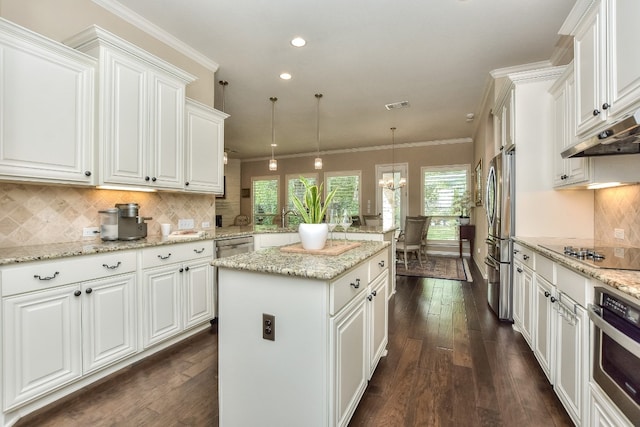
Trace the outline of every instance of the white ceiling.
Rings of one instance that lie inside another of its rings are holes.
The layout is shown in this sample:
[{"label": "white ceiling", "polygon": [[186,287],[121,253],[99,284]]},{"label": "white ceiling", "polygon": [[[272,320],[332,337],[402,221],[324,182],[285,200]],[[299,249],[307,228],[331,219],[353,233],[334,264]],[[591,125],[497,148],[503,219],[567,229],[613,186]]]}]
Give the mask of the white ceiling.
[{"label": "white ceiling", "polygon": [[[324,95],[320,104],[320,151],[390,144],[392,127],[396,126],[395,143],[416,142],[472,137],[473,123],[466,122],[466,115],[479,109],[491,70],[550,59],[560,38],[557,33],[575,0],[181,0],[121,0],[121,4],[142,16],[219,64],[216,79],[230,82],[225,90],[225,111],[232,116],[225,123],[225,145],[234,158],[270,157],[271,129],[271,96],[278,98],[275,108],[276,155],[316,152],[316,92]],[[411,108],[388,111],[383,105],[407,100]],[[293,48],[289,42],[295,36],[303,36],[308,42],[304,48]],[[216,83],[216,108],[222,109],[221,86]],[[282,81],[278,75],[285,71],[294,75],[290,81]]]}]

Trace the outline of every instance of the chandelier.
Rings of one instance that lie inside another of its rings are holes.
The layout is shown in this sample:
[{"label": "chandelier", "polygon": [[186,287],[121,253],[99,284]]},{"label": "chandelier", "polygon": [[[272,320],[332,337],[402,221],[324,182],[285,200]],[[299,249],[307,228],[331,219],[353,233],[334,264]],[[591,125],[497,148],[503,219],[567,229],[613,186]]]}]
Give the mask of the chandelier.
[{"label": "chandelier", "polygon": [[391,178],[384,180],[386,179],[381,178],[378,183],[379,187],[393,191],[403,187],[406,185],[406,179],[401,176],[397,184],[395,182],[395,133],[396,127],[391,127],[392,137],[392,169]]}]

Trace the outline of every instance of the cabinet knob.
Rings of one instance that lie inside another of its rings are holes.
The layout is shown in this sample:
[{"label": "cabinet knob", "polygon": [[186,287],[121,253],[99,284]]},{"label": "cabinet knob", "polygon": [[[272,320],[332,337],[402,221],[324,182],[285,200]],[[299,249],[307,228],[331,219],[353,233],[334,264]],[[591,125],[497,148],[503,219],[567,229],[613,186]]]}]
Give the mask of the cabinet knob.
[{"label": "cabinet knob", "polygon": [[529,256],[525,254],[523,254],[523,258],[524,260],[528,260],[529,258]]},{"label": "cabinet knob", "polygon": [[384,260],[380,261],[378,264],[382,269],[385,265],[385,264]]},{"label": "cabinet knob", "polygon": [[153,177],[151,178],[152,182],[156,182],[157,180],[157,178],[155,177]]},{"label": "cabinet knob", "polygon": [[554,303],[558,300],[556,298],[552,296],[550,299],[552,303]]},{"label": "cabinet knob", "polygon": [[150,177],[149,176],[145,176],[144,180],[148,182],[150,179]]},{"label": "cabinet knob", "polygon": [[184,268],[181,267],[179,270],[180,273],[184,272]]},{"label": "cabinet knob", "polygon": [[607,110],[610,106],[609,104],[605,102],[602,106],[603,111],[604,110]]},{"label": "cabinet knob", "polygon": [[373,289],[372,294],[374,297],[377,296],[377,292],[378,291],[374,290]]},{"label": "cabinet knob", "polygon": [[517,272],[520,273],[524,272],[523,271],[521,268],[517,268]]},{"label": "cabinet knob", "polygon": [[84,175],[85,173],[85,177],[86,176],[88,177],[92,175],[91,171],[85,171]]},{"label": "cabinet knob", "polygon": [[84,291],[88,294],[91,294],[93,290],[91,289],[93,288],[88,288]]},{"label": "cabinet knob", "polygon": [[189,271],[191,269],[188,267],[189,266],[185,267],[185,271]]},{"label": "cabinet knob", "polygon": [[75,295],[77,297],[81,295],[81,291],[79,290],[77,290],[74,292],[74,297]]},{"label": "cabinet knob", "polygon": [[547,297],[547,299],[550,295],[551,294],[547,291],[544,292],[545,297]]},{"label": "cabinet knob", "polygon": [[600,113],[601,112],[597,109],[594,109],[593,112],[593,116],[598,116]]},{"label": "cabinet knob", "polygon": [[185,186],[189,186],[189,182],[187,182],[189,181],[185,182]]},{"label": "cabinet knob", "polygon": [[372,301],[373,297],[372,293],[371,295],[370,293],[367,297],[368,301]]},{"label": "cabinet knob", "polygon": [[350,287],[351,285],[354,289],[358,289],[360,286],[360,279],[356,279],[355,283],[350,283]]}]

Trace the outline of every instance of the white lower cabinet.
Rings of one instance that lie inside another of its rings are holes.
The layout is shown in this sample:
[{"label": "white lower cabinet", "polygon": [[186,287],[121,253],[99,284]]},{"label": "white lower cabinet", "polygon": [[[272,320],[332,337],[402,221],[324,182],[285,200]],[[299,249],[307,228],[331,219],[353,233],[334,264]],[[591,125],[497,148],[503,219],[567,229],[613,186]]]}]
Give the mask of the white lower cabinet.
[{"label": "white lower cabinet", "polygon": [[213,245],[211,241],[203,242],[189,243],[156,247],[143,250],[143,274],[142,278],[143,318],[143,347],[147,348],[177,335],[183,331],[213,318],[214,303],[213,288],[213,267],[209,264],[213,257]]},{"label": "white lower cabinet", "polygon": [[536,275],[535,284],[535,293],[533,301],[533,312],[535,317],[535,321],[533,347],[534,354],[545,374],[551,383],[554,383],[553,368],[555,353],[556,324],[555,308],[554,303],[556,299],[556,290],[554,286],[541,276]]},{"label": "white lower cabinet", "polygon": [[[89,257],[76,263],[68,261],[35,263],[2,271],[3,345],[3,409],[7,411],[20,406],[98,369],[122,359],[136,352],[135,267],[135,252],[113,255]],[[80,282],[73,281],[78,273],[99,278]]]},{"label": "white lower cabinet", "polygon": [[588,363],[589,359],[588,352],[589,348],[588,317],[586,310],[561,291],[558,295],[556,342],[555,367],[555,378],[554,389],[574,423],[579,426],[583,424],[585,418],[586,400],[588,396]]},{"label": "white lower cabinet", "polygon": [[589,416],[591,427],[632,427],[633,425],[619,410],[610,400],[597,384],[594,383],[590,383],[590,396],[589,407],[590,411]]},{"label": "white lower cabinet", "polygon": [[513,304],[514,302],[513,312],[514,324],[521,333],[530,346],[532,346],[532,338],[531,334],[533,323],[533,271],[522,263],[514,260],[513,287],[514,297]]}]

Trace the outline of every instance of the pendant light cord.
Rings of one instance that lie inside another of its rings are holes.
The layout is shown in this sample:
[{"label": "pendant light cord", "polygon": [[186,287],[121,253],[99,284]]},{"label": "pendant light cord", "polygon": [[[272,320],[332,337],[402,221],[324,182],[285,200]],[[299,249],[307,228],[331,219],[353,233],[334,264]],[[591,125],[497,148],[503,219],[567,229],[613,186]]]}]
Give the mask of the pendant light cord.
[{"label": "pendant light cord", "polygon": [[315,96],[317,100],[317,108],[316,121],[317,127],[316,131],[317,141],[317,154],[319,158],[320,151],[319,149],[320,143],[320,135],[319,137],[320,129],[320,100],[323,96],[323,94],[316,93]]}]

